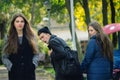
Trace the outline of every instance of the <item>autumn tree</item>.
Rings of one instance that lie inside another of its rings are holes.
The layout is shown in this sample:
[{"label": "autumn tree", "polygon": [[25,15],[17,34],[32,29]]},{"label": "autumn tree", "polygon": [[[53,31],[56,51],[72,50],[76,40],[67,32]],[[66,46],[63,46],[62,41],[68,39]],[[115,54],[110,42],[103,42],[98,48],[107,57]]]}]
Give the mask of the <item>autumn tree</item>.
[{"label": "autumn tree", "polygon": [[[111,12],[111,23],[115,23],[115,9],[114,5],[113,0],[110,0],[110,4]],[[117,33],[113,33],[113,40],[112,41],[115,48],[117,45],[117,40],[118,42],[117,37]]]}]

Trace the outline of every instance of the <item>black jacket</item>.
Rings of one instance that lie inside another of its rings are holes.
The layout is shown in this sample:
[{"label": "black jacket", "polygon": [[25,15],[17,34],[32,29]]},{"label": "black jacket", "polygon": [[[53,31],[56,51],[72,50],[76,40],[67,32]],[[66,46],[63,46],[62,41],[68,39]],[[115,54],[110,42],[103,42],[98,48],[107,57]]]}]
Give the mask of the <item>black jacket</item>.
[{"label": "black jacket", "polygon": [[52,63],[56,73],[59,74],[59,66],[62,64],[60,64],[62,59],[65,58],[66,55],[65,54],[64,48],[58,40],[58,39],[62,41],[62,43],[65,43],[63,44],[67,45],[64,40],[62,40],[62,39],[57,37],[54,35],[52,35],[49,41],[49,46],[48,44],[49,49],[52,49],[53,51],[50,56],[51,58],[51,63]]},{"label": "black jacket", "polygon": [[66,53],[64,49],[63,45],[66,46],[68,46],[64,40],[54,35],[51,35],[49,42],[49,46],[48,44],[49,49],[52,49],[53,50],[50,56],[51,58],[51,62],[54,68],[56,75],[55,77],[57,78],[54,80],[82,80],[81,77],[81,75],[77,76],[65,76],[61,74],[60,73],[60,68],[62,64],[62,60],[66,57]]},{"label": "black jacket", "polygon": [[9,80],[35,80],[35,65],[34,65],[32,60],[34,55],[32,49],[32,48],[28,42],[28,41],[25,36],[23,36],[23,40],[22,44],[17,43],[19,44],[18,48],[18,52],[13,54],[9,55],[9,59],[12,63],[13,65],[11,69],[11,71],[9,71]]}]

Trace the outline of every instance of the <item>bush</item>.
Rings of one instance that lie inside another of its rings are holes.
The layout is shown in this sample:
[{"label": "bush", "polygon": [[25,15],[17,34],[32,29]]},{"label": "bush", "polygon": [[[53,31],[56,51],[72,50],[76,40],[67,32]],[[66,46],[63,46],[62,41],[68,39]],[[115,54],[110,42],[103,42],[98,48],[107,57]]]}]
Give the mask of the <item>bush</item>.
[{"label": "bush", "polygon": [[53,77],[55,78],[55,72],[53,68],[51,67],[52,68],[48,67],[50,68],[44,68],[48,74],[49,74]]}]

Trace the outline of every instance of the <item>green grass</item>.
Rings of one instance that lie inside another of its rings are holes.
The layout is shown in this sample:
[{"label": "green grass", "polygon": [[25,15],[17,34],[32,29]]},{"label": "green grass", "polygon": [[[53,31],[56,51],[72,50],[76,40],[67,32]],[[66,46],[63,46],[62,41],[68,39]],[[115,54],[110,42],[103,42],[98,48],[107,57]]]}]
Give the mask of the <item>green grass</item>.
[{"label": "green grass", "polygon": [[45,68],[46,72],[51,74],[54,75],[55,75],[55,72],[53,68]]}]

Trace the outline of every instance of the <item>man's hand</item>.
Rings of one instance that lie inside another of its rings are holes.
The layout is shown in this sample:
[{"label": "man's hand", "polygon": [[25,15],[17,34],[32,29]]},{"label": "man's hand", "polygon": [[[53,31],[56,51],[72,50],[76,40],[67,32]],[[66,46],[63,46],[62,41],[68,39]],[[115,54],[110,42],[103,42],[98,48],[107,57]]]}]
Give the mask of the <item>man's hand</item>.
[{"label": "man's hand", "polygon": [[52,49],[48,51],[48,55],[50,56],[53,50]]}]

